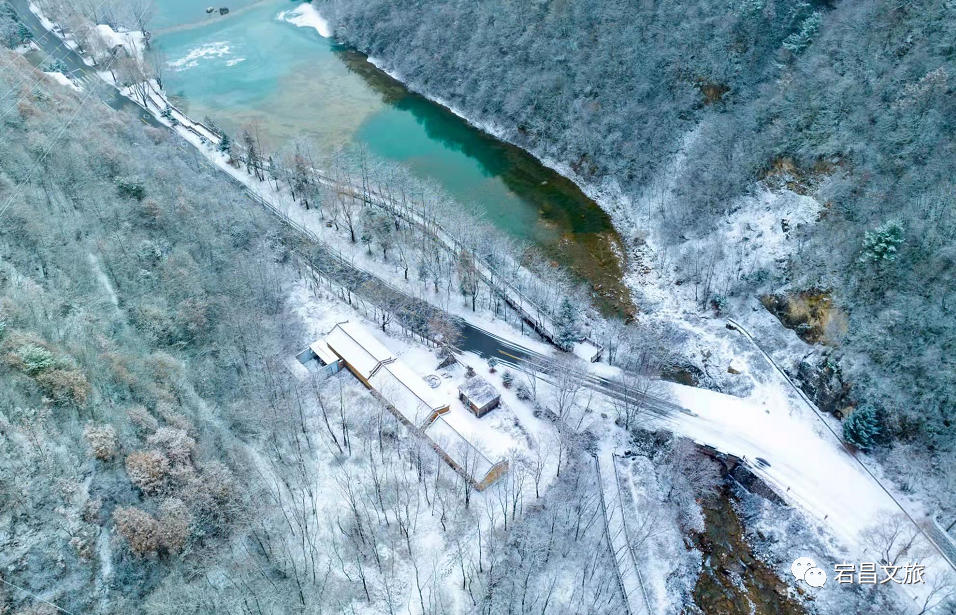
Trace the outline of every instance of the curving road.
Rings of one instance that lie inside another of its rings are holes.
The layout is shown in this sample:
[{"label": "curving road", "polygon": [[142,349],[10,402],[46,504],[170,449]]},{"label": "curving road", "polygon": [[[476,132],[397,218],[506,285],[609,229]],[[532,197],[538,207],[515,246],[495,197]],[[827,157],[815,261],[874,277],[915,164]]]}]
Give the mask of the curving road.
[{"label": "curving road", "polygon": [[134,114],[143,123],[152,127],[165,128],[153,115],[147,112],[134,102],[121,94],[116,88],[106,82],[98,76],[94,67],[90,67],[79,54],[66,45],[56,34],[48,30],[30,9],[28,0],[8,0],[17,12],[20,19],[34,35],[34,41],[46,56],[44,64],[58,59],[66,67],[68,75],[79,85],[85,88],[95,88],[98,98],[109,107],[115,110]]}]

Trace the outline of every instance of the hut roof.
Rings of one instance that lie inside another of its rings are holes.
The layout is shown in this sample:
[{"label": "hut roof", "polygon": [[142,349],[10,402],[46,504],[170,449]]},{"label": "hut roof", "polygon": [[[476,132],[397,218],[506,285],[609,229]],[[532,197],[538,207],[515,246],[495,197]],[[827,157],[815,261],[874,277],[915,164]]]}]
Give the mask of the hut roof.
[{"label": "hut roof", "polygon": [[459,388],[459,392],[464,395],[467,399],[480,408],[482,408],[499,398],[500,395],[494,386],[479,376],[476,375],[465,381]]}]

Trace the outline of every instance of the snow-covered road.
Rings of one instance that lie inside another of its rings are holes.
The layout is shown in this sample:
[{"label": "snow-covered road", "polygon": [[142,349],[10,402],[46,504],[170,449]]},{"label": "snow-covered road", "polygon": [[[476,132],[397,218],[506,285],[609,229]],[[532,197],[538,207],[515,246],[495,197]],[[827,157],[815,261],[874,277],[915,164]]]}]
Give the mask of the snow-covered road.
[{"label": "snow-covered road", "polygon": [[712,446],[723,452],[746,459],[756,474],[776,487],[785,498],[808,511],[848,545],[858,545],[861,531],[899,510],[892,498],[833,438],[823,425],[799,406],[802,402],[788,395],[783,387],[761,387],[748,399],[670,383],[666,388],[678,403],[691,411],[693,415],[682,414],[666,420],[672,429],[700,443]]}]

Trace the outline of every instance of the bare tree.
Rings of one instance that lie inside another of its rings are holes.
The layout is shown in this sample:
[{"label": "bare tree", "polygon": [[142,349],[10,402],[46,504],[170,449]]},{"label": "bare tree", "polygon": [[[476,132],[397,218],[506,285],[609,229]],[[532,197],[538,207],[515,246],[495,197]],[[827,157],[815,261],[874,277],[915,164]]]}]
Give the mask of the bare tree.
[{"label": "bare tree", "polygon": [[875,552],[883,564],[892,566],[905,557],[918,559],[926,554],[925,545],[920,544],[921,530],[902,511],[888,516],[863,531],[862,541],[866,550]]},{"label": "bare tree", "polygon": [[925,615],[932,612],[941,607],[944,609],[956,607],[956,579],[951,571],[947,569],[940,572],[938,567],[929,582],[927,590],[920,606],[920,611],[915,615]]},{"label": "bare tree", "polygon": [[431,338],[442,347],[443,352],[446,356],[454,351],[462,341],[463,337],[461,326],[457,320],[444,312],[435,311],[428,323],[428,333]]},{"label": "bare tree", "polygon": [[520,369],[525,376],[525,380],[528,387],[532,402],[537,402],[537,388],[541,373],[541,369],[536,363],[529,361],[522,361],[519,365],[518,369]]},{"label": "bare tree", "polygon": [[534,485],[536,499],[540,499],[540,487],[544,474],[545,469],[551,458],[552,452],[550,447],[544,442],[533,436],[529,437],[532,456],[527,461]]},{"label": "bare tree", "polygon": [[720,480],[720,476],[714,464],[698,451],[697,446],[693,441],[685,438],[675,437],[663,457],[664,463],[660,465],[662,477],[668,482],[665,494],[665,501],[671,501],[675,494],[699,498],[709,495],[715,492]]},{"label": "bare tree", "polygon": [[630,430],[636,416],[647,407],[647,397],[657,383],[657,379],[651,373],[634,371],[623,371],[615,380],[618,386],[619,396],[614,398],[614,405],[618,412],[619,419],[626,430]]},{"label": "bare tree", "polygon": [[475,255],[473,251],[467,249],[463,249],[458,252],[457,268],[460,285],[463,295],[471,297],[471,307],[473,312],[476,311],[477,298],[479,293],[480,287],[481,277],[479,273]]},{"label": "bare tree", "polygon": [[123,16],[123,20],[140,31],[143,36],[144,44],[149,47],[150,34],[146,28],[156,12],[156,3],[149,0],[124,0],[124,7],[127,14]]},{"label": "bare tree", "polygon": [[117,50],[118,56],[111,66],[111,70],[119,83],[129,88],[131,92],[143,106],[148,108],[150,88],[149,81],[152,77],[149,66],[141,62],[135,57],[122,50]]},{"label": "bare tree", "polygon": [[156,80],[158,87],[163,88],[163,80],[168,67],[166,55],[160,47],[156,46],[150,46],[144,53],[144,60],[148,67],[148,73]]},{"label": "bare tree", "polygon": [[581,380],[573,361],[568,357],[563,357],[555,362],[549,369],[549,373],[552,379],[553,391],[553,401],[557,417],[564,423],[568,420],[572,411],[576,407],[579,395],[583,387]]},{"label": "bare tree", "polygon": [[628,535],[632,548],[636,550],[642,546],[651,538],[660,534],[662,530],[662,523],[665,514],[660,503],[648,498],[643,498],[637,502],[629,512],[627,520],[628,528]]}]

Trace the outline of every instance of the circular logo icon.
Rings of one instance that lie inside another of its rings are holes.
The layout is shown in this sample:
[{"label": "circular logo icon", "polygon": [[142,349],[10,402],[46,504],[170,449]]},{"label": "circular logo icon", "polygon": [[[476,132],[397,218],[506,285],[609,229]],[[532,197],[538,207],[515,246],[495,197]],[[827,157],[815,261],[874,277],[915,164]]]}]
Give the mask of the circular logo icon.
[{"label": "circular logo icon", "polygon": [[823,586],[826,582],[827,578],[826,572],[820,568],[815,567],[805,571],[804,581],[812,587],[818,588]]},{"label": "circular logo icon", "polygon": [[815,563],[810,557],[800,557],[794,561],[791,567],[791,572],[797,580],[804,580],[806,571],[813,568],[817,568]]}]

